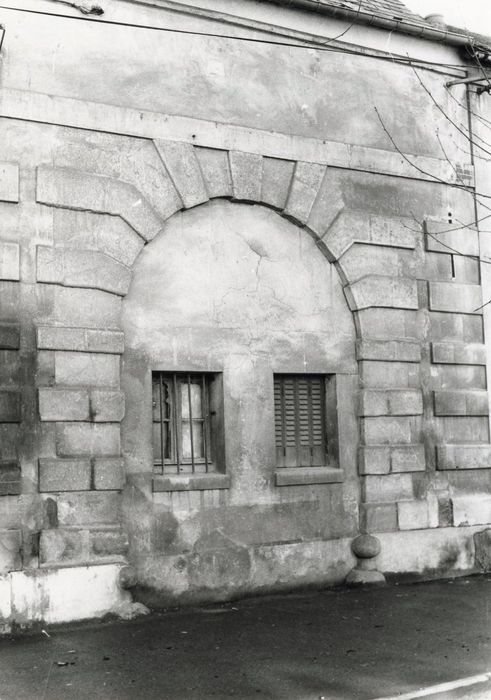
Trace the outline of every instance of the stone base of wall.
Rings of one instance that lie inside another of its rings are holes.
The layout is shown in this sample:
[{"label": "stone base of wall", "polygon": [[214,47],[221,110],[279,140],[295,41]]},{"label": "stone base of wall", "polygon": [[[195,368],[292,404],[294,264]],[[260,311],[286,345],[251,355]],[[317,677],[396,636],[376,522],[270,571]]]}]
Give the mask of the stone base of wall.
[{"label": "stone base of wall", "polygon": [[470,527],[444,528],[376,534],[381,543],[381,552],[377,560],[378,569],[389,577],[393,574],[403,577],[413,576],[417,579],[422,580],[464,574],[476,573],[475,557],[474,534],[488,529],[488,524]]},{"label": "stone base of wall", "polygon": [[19,571],[0,576],[0,634],[5,634],[17,629],[27,628],[36,623],[55,624],[99,617],[131,601],[131,595],[118,586],[118,576],[121,566],[112,564],[108,565]]}]

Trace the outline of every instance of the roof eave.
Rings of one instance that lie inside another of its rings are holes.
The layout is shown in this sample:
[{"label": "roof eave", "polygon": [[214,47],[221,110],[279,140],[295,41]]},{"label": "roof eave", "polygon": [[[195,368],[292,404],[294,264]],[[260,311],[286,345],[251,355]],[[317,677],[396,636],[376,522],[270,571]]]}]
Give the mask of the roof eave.
[{"label": "roof eave", "polygon": [[452,27],[443,28],[417,24],[406,20],[399,20],[387,18],[367,12],[326,5],[314,0],[266,0],[275,4],[318,12],[329,16],[340,17],[358,23],[390,30],[417,37],[457,47],[472,47],[476,50],[491,51],[491,38],[486,37]]}]

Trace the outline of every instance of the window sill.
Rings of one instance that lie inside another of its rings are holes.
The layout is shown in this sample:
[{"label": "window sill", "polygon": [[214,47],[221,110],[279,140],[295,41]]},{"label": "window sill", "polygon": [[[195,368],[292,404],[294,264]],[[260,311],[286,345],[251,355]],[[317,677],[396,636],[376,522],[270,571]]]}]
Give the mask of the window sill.
[{"label": "window sill", "polygon": [[280,468],[275,471],[275,480],[276,486],[305,485],[331,483],[340,483],[344,481],[344,470],[330,467],[296,467],[294,468]]},{"label": "window sill", "polygon": [[169,475],[163,475],[155,476],[153,480],[153,492],[159,492],[182,491],[192,491],[226,489],[230,488],[230,475],[216,472],[214,473],[191,474]]}]

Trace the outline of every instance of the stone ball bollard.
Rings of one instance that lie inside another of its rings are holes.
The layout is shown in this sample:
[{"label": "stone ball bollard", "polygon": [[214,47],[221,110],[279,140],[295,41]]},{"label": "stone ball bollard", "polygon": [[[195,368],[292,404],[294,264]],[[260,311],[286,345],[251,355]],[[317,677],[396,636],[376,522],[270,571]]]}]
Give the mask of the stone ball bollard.
[{"label": "stone ball bollard", "polygon": [[133,588],[137,585],[138,581],[136,569],[132,566],[128,565],[121,568],[118,575],[118,581],[119,585],[122,589],[127,590]]},{"label": "stone ball bollard", "polygon": [[381,544],[377,537],[367,534],[356,536],[351,545],[352,553],[357,557],[357,564],[348,575],[346,579],[346,583],[351,586],[362,585],[378,585],[385,584],[385,578],[383,574],[377,570],[376,557],[380,554],[381,548]]}]

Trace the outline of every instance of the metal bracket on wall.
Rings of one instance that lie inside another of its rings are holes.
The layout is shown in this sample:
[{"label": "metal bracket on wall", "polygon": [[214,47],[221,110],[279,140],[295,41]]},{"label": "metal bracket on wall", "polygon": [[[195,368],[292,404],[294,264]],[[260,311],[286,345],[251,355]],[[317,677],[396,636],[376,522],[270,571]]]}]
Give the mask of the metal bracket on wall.
[{"label": "metal bracket on wall", "polygon": [[491,72],[488,76],[484,71],[479,74],[471,77],[463,78],[452,80],[446,83],[447,88],[457,85],[474,85],[477,89],[477,93],[481,94],[485,92],[490,93],[491,91]]}]

